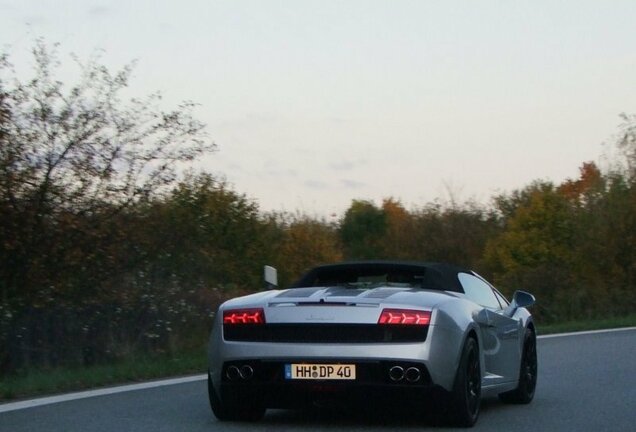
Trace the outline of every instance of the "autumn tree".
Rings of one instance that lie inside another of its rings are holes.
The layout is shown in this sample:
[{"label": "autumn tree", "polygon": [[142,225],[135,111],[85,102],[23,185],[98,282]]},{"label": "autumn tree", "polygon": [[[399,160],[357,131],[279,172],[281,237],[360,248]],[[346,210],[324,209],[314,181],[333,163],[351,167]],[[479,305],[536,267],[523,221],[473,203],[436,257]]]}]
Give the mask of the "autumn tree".
[{"label": "autumn tree", "polygon": [[301,215],[297,215],[284,223],[281,227],[283,234],[283,240],[280,246],[277,265],[279,270],[280,281],[283,286],[296,280],[305,272],[316,265],[337,262],[342,260],[342,254],[340,241],[336,227],[323,220]]},{"label": "autumn tree", "polygon": [[526,289],[544,300],[537,304],[537,315],[545,321],[625,314],[636,307],[636,296],[633,291],[636,275],[635,267],[636,257],[636,193],[628,171],[613,170],[603,173],[594,162],[588,162],[581,165],[578,178],[566,180],[559,185],[543,182],[534,183],[521,190],[497,197],[495,201],[502,217],[503,232],[489,241],[485,258],[486,267],[494,273],[496,282],[509,294],[515,289]]},{"label": "autumn tree", "polygon": [[578,299],[570,296],[577,293],[572,290],[572,261],[576,232],[575,218],[569,202],[553,185],[542,183],[541,187],[531,186],[523,193],[517,195],[524,199],[518,204],[507,222],[506,230],[487,245],[486,258],[494,272],[495,280],[508,295],[515,289],[524,289],[534,293],[543,299],[539,308],[544,308],[544,314],[549,319],[557,319],[557,309],[549,309],[554,305],[569,301],[571,305]]},{"label": "autumn tree", "polygon": [[372,202],[364,200],[353,200],[350,206],[347,210],[340,226],[340,234],[343,245],[345,257],[349,259],[371,259],[380,258],[385,257],[381,242],[386,232],[387,226],[386,215],[382,209],[375,206]]},{"label": "autumn tree", "polygon": [[499,228],[491,213],[477,204],[468,202],[448,207],[443,206],[438,203],[431,203],[412,212],[411,253],[414,259],[430,261],[450,262],[460,265],[476,267],[481,265],[481,259],[487,241],[497,233]]},{"label": "autumn tree", "polygon": [[383,199],[382,208],[386,221],[386,229],[381,243],[385,256],[394,259],[416,259],[413,255],[413,219],[411,213],[405,209],[401,202],[393,198]]},{"label": "autumn tree", "polygon": [[[265,227],[256,203],[231,188],[225,181],[216,179],[208,174],[188,175],[164,198],[155,201],[144,210],[146,226],[140,228],[141,235],[139,241],[151,241],[148,250],[156,252],[147,258],[152,266],[152,272],[159,281],[177,277],[182,286],[227,289],[238,287],[245,289],[259,289],[262,285],[262,266],[267,257],[264,237]],[[162,232],[160,236],[152,234],[157,232]]]},{"label": "autumn tree", "polygon": [[[75,83],[64,83],[60,76],[61,61],[56,47],[39,40],[32,51],[35,66],[31,77],[16,73],[5,54],[0,60],[0,315],[0,365],[3,370],[10,367],[6,350],[25,353],[34,362],[48,356],[50,362],[65,356],[68,346],[58,337],[71,334],[90,340],[91,334],[77,330],[91,327],[71,317],[82,315],[95,316],[102,306],[116,272],[134,267],[135,254],[125,254],[126,248],[135,249],[128,241],[131,236],[128,222],[135,219],[135,206],[166,193],[178,178],[181,167],[213,149],[215,145],[209,141],[203,124],[192,116],[193,103],[185,102],[169,112],[162,109],[161,95],[157,93],[141,98],[126,98],[133,68],[129,65],[114,73],[100,63],[98,57],[74,61],[80,76]],[[16,368],[20,360],[13,357],[12,364]],[[31,334],[21,334],[15,329],[23,329]]]},{"label": "autumn tree", "polygon": [[132,70],[129,65],[113,74],[94,57],[85,62],[75,60],[81,75],[75,84],[66,85],[58,77],[60,62],[57,49],[38,40],[32,52],[35,65],[33,76],[29,78],[18,76],[7,61],[0,63],[3,121],[0,154],[0,183],[1,223],[4,227],[0,241],[0,290],[5,301],[24,301],[37,298],[38,303],[50,302],[63,288],[51,280],[63,265],[78,272],[87,267],[98,248],[113,238],[105,226],[113,217],[129,206],[163,191],[176,180],[180,164],[191,161],[215,147],[207,139],[203,124],[192,117],[193,103],[186,102],[170,112],[160,109],[161,94],[157,93],[147,97],[124,100],[123,94],[128,86]]},{"label": "autumn tree", "polygon": [[579,308],[579,313],[588,315],[599,314],[621,314],[636,308],[636,296],[632,290],[636,280],[636,190],[633,179],[628,172],[610,171],[604,174],[592,163],[584,163],[580,170],[580,178],[573,180],[568,180],[561,185],[559,189],[576,207],[577,221],[577,236],[574,250],[577,285],[587,293],[589,301]]},{"label": "autumn tree", "polygon": [[558,186],[558,192],[575,205],[580,207],[589,206],[598,199],[603,196],[605,183],[603,175],[597,165],[593,162],[585,162],[579,169],[580,175],[578,179],[568,179]]}]

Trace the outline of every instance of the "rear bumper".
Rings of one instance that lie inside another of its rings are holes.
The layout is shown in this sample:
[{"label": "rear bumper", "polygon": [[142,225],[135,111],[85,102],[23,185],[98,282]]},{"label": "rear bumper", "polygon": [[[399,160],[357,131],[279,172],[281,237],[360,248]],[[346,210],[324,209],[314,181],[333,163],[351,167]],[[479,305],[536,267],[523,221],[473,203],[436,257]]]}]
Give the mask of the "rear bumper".
[{"label": "rear bumper", "polygon": [[[348,404],[367,403],[371,400],[394,404],[398,401],[420,401],[428,396],[436,388],[424,363],[401,361],[362,361],[354,359],[340,359],[343,362],[356,364],[356,380],[291,380],[285,378],[285,360],[275,360],[245,359],[240,361],[225,362],[223,366],[219,392],[221,400],[239,404],[246,403],[263,405],[267,408],[299,408],[316,404],[329,403]],[[228,373],[228,369],[234,367],[240,368],[248,366],[254,373],[246,379],[234,374]],[[391,378],[390,369],[396,365],[404,371],[411,370],[411,375],[407,378],[406,374],[399,379]],[[317,359],[305,359],[309,363],[322,363]]]},{"label": "rear bumper", "polygon": [[[219,390],[224,381],[225,365],[229,362],[251,361],[257,359],[265,363],[275,363],[285,360],[289,362],[309,362],[313,360],[317,363],[343,363],[349,359],[362,364],[378,364],[384,362],[409,362],[422,364],[428,375],[432,384],[438,385],[450,392],[452,388],[463,341],[463,335],[443,327],[430,325],[426,341],[413,343],[284,343],[228,341],[224,340],[218,326],[213,329],[209,346],[209,361],[208,366],[214,387]],[[379,380],[363,384],[383,386],[387,382]],[[276,382],[265,381],[270,384]]]}]

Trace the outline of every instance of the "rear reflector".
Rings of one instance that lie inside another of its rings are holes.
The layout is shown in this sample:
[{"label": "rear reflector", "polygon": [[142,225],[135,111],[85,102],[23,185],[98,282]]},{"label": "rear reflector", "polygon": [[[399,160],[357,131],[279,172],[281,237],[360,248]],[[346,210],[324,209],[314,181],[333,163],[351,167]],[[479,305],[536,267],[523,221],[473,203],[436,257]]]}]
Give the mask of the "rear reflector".
[{"label": "rear reflector", "polygon": [[400,309],[384,309],[381,314],[377,324],[416,325],[427,325],[430,323],[431,311],[424,311]]},{"label": "rear reflector", "polygon": [[225,310],[223,313],[223,324],[265,324],[265,319],[264,310],[261,308],[254,308],[250,309],[245,309]]}]

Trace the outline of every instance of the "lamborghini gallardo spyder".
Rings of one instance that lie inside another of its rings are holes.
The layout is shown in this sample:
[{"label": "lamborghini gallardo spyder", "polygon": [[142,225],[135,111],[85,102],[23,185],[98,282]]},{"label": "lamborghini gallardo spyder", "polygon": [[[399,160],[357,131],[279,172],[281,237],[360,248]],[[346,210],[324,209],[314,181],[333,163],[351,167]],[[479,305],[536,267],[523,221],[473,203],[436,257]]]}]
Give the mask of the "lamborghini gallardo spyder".
[{"label": "lamborghini gallardo spyder", "polygon": [[227,301],[218,308],[209,343],[208,386],[211,409],[219,420],[259,420],[268,408],[292,409],[330,402],[345,404],[385,402],[384,406],[437,406],[454,425],[473,426],[479,415],[481,397],[498,394],[503,401],[527,404],[533,399],[537,377],[536,331],[532,317],[527,308],[536,302],[531,294],[517,290],[510,302],[488,282],[473,271],[449,264],[382,261],[331,264],[316,267],[287,289],[277,289],[275,269],[266,266],[266,279],[273,288]]}]

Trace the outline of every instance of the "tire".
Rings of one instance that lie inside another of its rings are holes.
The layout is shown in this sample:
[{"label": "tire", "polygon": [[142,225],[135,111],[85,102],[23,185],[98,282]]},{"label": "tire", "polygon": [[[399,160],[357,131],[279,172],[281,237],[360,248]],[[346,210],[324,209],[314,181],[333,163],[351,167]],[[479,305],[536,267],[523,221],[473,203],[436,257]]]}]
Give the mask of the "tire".
[{"label": "tire", "polygon": [[449,416],[448,420],[454,425],[465,427],[472,427],[476,422],[479,416],[481,403],[481,374],[479,352],[477,341],[473,337],[469,337],[464,344],[452,394],[451,394],[449,406]]},{"label": "tire", "polygon": [[538,368],[536,345],[536,337],[532,329],[527,329],[524,340],[523,351],[520,366],[519,382],[517,388],[511,391],[499,394],[500,400],[510,403],[523,404],[527,404],[532,401],[535,393]]},{"label": "tire", "polygon": [[222,402],[213,386],[209,373],[208,375],[208,393],[210,406],[213,413],[219,421],[247,421],[254,422],[262,419],[266,410],[261,404],[251,403],[246,401],[241,405],[227,401],[223,401]]}]

